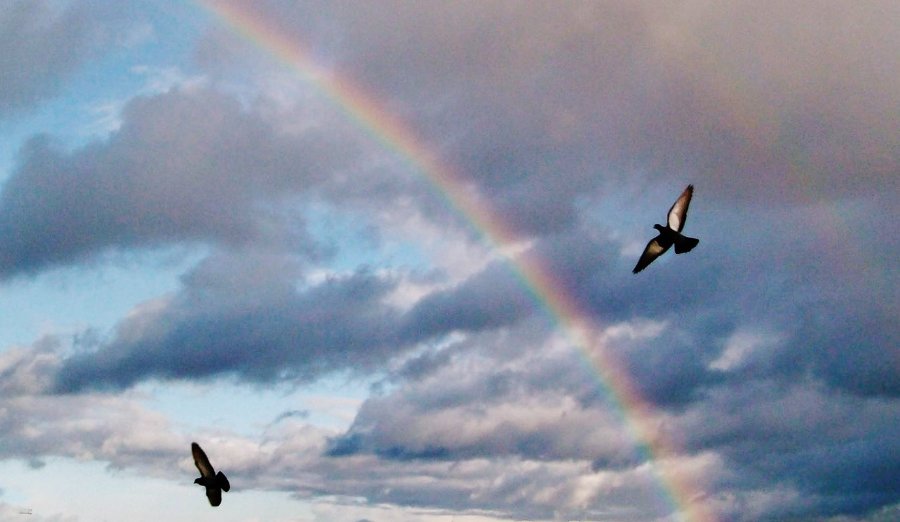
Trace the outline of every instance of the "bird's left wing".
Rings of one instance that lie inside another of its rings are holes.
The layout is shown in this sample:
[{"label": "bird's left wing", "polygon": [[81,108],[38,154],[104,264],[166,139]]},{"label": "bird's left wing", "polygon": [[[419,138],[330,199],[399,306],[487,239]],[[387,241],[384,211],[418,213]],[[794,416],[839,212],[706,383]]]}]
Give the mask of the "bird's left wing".
[{"label": "bird's left wing", "polygon": [[688,209],[692,197],[693,189],[693,185],[688,185],[670,209],[667,218],[667,223],[669,228],[677,232],[681,232],[686,221]]},{"label": "bird's left wing", "polygon": [[192,452],[195,464],[203,477],[215,477],[215,471],[208,459],[205,453],[196,442],[192,442]]},{"label": "bird's left wing", "polygon": [[663,246],[660,242],[660,236],[658,236],[651,240],[646,246],[642,254],[632,272],[636,274],[645,268],[668,249],[668,246]]}]

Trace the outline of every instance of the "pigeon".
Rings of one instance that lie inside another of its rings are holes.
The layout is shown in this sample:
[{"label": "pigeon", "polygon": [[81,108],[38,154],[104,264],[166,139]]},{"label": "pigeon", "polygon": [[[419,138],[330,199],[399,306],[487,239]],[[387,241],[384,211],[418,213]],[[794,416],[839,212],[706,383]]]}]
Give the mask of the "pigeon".
[{"label": "pigeon", "polygon": [[680,234],[686,221],[688,209],[693,193],[693,185],[688,185],[668,211],[666,227],[655,223],[653,227],[660,233],[647,244],[633,271],[634,275],[641,271],[670,248],[674,243],[674,250],[676,254],[689,252],[699,243],[699,239],[688,237]]},{"label": "pigeon", "polygon": [[230,488],[229,482],[225,475],[220,471],[216,473],[213,467],[210,463],[205,453],[196,442],[192,442],[191,448],[195,464],[202,476],[196,479],[193,483],[205,486],[206,490],[206,494],[212,506],[220,506],[222,498],[222,491],[228,492]]}]

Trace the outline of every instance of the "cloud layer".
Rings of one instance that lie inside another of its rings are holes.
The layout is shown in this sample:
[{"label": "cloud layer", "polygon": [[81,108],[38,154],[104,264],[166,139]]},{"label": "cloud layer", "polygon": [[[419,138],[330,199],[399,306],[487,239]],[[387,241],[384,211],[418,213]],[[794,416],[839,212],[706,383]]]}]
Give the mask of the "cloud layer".
[{"label": "cloud layer", "polygon": [[[186,246],[204,254],[172,291],[143,303],[77,347],[55,334],[0,353],[0,459],[24,459],[38,467],[51,456],[98,461],[167,478],[189,468],[182,429],[129,395],[135,386],[153,380],[236,386],[307,386],[337,373],[376,382],[347,430],[325,430],[306,416],[287,411],[258,435],[210,432],[225,467],[245,488],[285,491],[302,498],[364,498],[366,502],[513,519],[658,520],[672,514],[654,466],[665,466],[695,486],[695,501],[725,520],[880,520],[895,514],[900,497],[900,352],[896,224],[900,142],[900,9],[892,2],[846,3],[710,2],[551,3],[485,2],[270,2],[254,3],[255,17],[333,67],[414,129],[417,141],[455,169],[518,240],[498,255],[389,144],[374,140],[325,96],[304,83],[226,27],[212,26],[191,52],[203,81],[129,99],[119,128],[103,139],[73,146],[41,133],[24,142],[0,192],[0,281],[26,281],[59,267],[101,266],[106,255]],[[77,10],[23,2],[0,9],[0,23],[23,41],[0,66],[0,117],[41,105],[98,50],[97,23]],[[511,267],[527,260],[547,268],[553,287],[593,321],[597,341],[620,369],[593,368],[561,328],[564,323]],[[664,257],[637,277],[629,272],[652,231],[687,182],[697,187],[686,232],[702,241],[690,255]],[[665,438],[676,449],[666,462],[656,462],[631,438],[616,383],[625,381],[651,406],[649,437]],[[353,231],[325,228],[322,208],[351,222]],[[416,255],[386,254],[396,244],[419,247]],[[36,55],[46,67],[15,76]],[[347,270],[341,256],[360,259]]]}]

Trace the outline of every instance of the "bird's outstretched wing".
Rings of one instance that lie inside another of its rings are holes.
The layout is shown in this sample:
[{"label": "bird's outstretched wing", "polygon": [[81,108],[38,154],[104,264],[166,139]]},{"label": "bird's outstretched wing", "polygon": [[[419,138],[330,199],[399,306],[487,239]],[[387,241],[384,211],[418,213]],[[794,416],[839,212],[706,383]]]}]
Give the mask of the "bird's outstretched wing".
[{"label": "bird's outstretched wing", "polygon": [[[215,471],[205,453],[196,442],[192,442],[192,452],[195,464],[199,471],[202,477],[206,478],[215,477]],[[209,497],[209,489],[206,490]],[[210,500],[212,503],[212,499],[210,496]]]},{"label": "bird's outstretched wing", "polygon": [[222,489],[218,487],[214,487],[206,486],[206,495],[212,507],[216,507],[220,505],[222,501]]},{"label": "bird's outstretched wing", "polygon": [[651,240],[647,245],[633,270],[633,273],[637,273],[644,269],[658,257],[667,251],[671,245],[665,246],[660,242],[661,235]]},{"label": "bird's outstretched wing", "polygon": [[692,197],[693,189],[693,185],[688,185],[670,209],[667,218],[667,224],[669,228],[677,232],[681,232],[686,221],[689,205]]}]

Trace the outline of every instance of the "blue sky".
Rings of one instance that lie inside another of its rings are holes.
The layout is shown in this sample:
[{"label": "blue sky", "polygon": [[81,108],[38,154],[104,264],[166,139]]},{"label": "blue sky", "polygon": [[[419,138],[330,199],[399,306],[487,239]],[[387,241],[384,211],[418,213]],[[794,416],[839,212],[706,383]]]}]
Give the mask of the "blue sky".
[{"label": "blue sky", "polygon": [[[850,522],[894,520],[900,513],[900,350],[896,223],[900,190],[900,9],[895,2],[550,2],[474,1],[452,2],[222,2],[303,49],[405,124],[415,141],[453,171],[515,241],[493,244],[398,149],[374,136],[259,38],[247,38],[198,2],[10,1],[0,7],[0,467],[0,520],[74,521],[136,520],[496,522],[502,520],[784,520]],[[667,254],[636,276],[630,271],[675,198],[689,182],[696,188],[685,233],[701,241],[688,255]],[[525,258],[545,268],[559,293],[590,323],[592,346],[577,346],[513,270]],[[190,454],[190,441],[198,441],[234,486],[217,509],[207,505]],[[621,383],[629,383],[647,407],[638,440],[627,422],[632,405]],[[581,352],[601,349],[616,367],[591,368]]]}]

